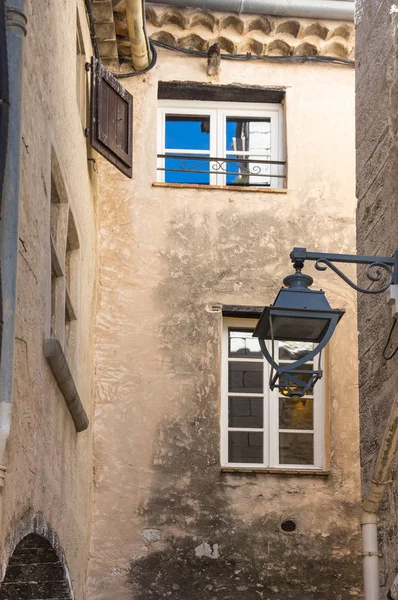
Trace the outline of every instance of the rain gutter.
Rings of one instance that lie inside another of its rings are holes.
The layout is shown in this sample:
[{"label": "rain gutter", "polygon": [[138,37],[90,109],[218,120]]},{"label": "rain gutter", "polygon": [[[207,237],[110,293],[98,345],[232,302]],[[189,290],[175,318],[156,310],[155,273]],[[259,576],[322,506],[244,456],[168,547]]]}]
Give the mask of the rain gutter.
[{"label": "rain gutter", "polygon": [[386,488],[392,481],[393,469],[398,449],[398,394],[394,401],[386,427],[375,465],[370,485],[362,504],[361,529],[362,527],[363,553],[364,593],[364,600],[380,600],[379,583],[379,555],[377,541],[377,515],[381,506]]},{"label": "rain gutter", "polygon": [[14,345],[15,323],[18,246],[18,228],[20,184],[21,119],[23,52],[23,46],[27,20],[24,12],[25,0],[10,0],[6,5],[7,47],[9,82],[9,125],[6,161],[3,188],[0,233],[0,258],[2,281],[3,327],[1,339],[0,390],[0,490],[3,486],[6,468],[4,464],[4,457],[7,439],[10,431],[13,384]]},{"label": "rain gutter", "polygon": [[354,0],[150,0],[154,4],[160,4],[174,6],[181,8],[193,7],[211,11],[218,11],[242,14],[246,13],[273,16],[283,16],[307,18],[330,19],[352,21],[354,20]]}]

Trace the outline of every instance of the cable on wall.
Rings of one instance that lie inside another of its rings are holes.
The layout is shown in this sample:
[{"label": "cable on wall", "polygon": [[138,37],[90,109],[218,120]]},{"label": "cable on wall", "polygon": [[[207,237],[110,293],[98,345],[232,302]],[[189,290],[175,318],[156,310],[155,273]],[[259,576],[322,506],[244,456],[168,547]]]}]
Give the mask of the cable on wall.
[{"label": "cable on wall", "polygon": [[383,349],[382,355],[384,359],[384,360],[388,361],[392,359],[396,354],[398,351],[398,345],[395,349],[390,355],[387,355],[387,349],[390,343],[392,335],[396,325],[397,320],[395,318],[394,321],[391,327],[388,337],[387,341]]},{"label": "cable on wall", "polygon": [[150,41],[149,43],[152,54],[152,58],[150,63],[149,64],[146,68],[139,71],[137,71],[126,73],[119,74],[113,73],[113,74],[116,78],[120,79],[142,75],[154,68],[157,63],[157,58],[158,58],[156,49],[153,41]]},{"label": "cable on wall", "polygon": [[[320,63],[333,64],[351,67],[355,67],[355,62],[354,60],[337,57],[312,55],[294,56],[259,56],[249,52],[245,54],[237,54],[233,55],[227,54],[221,54],[221,58],[224,60],[249,61],[247,60],[262,61],[280,63]],[[197,57],[207,58],[207,52],[189,48],[189,49],[169,44],[156,40],[151,40],[151,45],[159,47],[167,50],[174,51]]]}]

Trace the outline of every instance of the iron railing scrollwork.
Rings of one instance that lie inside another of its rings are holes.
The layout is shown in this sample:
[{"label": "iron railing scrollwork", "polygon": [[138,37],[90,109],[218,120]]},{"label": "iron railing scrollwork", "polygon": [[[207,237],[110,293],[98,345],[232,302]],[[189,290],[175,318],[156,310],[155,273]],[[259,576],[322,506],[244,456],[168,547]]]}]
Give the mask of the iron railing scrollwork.
[{"label": "iron railing scrollwork", "polygon": [[[181,154],[168,153],[166,154],[158,154],[158,172],[207,175],[222,175],[229,179],[228,185],[239,185],[272,187],[274,179],[284,183],[286,177],[286,161],[261,160],[255,157],[245,158],[244,156],[224,157],[200,156]],[[173,163],[167,165],[166,161],[172,159]],[[207,185],[204,181],[202,185]],[[234,179],[231,183],[232,176]]]}]

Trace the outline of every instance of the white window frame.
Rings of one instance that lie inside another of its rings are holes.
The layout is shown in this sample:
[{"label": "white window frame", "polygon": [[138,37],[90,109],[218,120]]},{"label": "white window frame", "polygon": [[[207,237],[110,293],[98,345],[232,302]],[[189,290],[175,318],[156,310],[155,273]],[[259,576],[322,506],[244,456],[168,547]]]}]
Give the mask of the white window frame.
[{"label": "white window frame", "polygon": [[[249,328],[254,330],[257,323],[257,319],[225,318],[223,322],[222,341],[221,405],[220,434],[221,467],[228,468],[256,469],[297,471],[316,470],[322,471],[325,467],[325,396],[324,392],[325,378],[321,379],[314,387],[313,406],[313,430],[288,430],[279,429],[279,415],[278,390],[269,390],[269,382],[270,366],[266,359],[243,359],[247,362],[254,362],[263,361],[263,394],[246,394],[251,397],[263,397],[264,405],[264,415],[263,428],[237,428],[228,426],[228,399],[231,394],[228,389],[228,362],[242,360],[228,357],[229,338],[228,334],[229,328]],[[279,432],[294,433],[309,433],[313,431],[314,439],[314,465],[284,464],[279,463]],[[263,463],[233,463],[228,461],[228,431],[240,431],[263,432]],[[245,396],[240,391],[236,396]]]},{"label": "white window frame", "polygon": [[[226,117],[235,117],[242,118],[246,117],[269,118],[271,123],[271,142],[270,161],[284,161],[284,127],[283,108],[281,104],[267,103],[243,103],[176,100],[158,100],[158,155],[166,154],[165,140],[166,120],[166,115],[176,115],[209,116],[210,120],[210,151],[196,150],[189,150],[189,154],[208,154],[212,157],[219,158],[225,158],[230,154],[235,156],[239,155],[239,151],[229,151],[225,150],[226,128]],[[273,173],[282,177],[271,177],[271,189],[284,188],[283,165],[273,165]],[[209,185],[226,186],[226,174],[210,173]],[[165,164],[165,158],[157,158],[157,179],[160,183],[165,181],[165,171],[163,171]],[[187,153],[187,149],[173,149],[173,153]],[[251,151],[249,156],[254,156],[257,152]],[[242,151],[241,155],[247,155],[248,151]],[[206,183],[200,186],[206,187]],[[251,187],[256,187],[254,183]]]}]

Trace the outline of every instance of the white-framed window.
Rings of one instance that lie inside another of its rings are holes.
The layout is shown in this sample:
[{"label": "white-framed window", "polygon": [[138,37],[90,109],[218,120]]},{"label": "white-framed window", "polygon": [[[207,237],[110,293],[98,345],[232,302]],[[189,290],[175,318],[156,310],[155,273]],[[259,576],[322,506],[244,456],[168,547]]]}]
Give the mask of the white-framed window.
[{"label": "white-framed window", "polygon": [[[221,467],[309,470],[324,469],[324,377],[298,403],[284,396],[278,390],[270,391],[269,386],[270,365],[263,357],[257,339],[251,336],[257,322],[253,319],[229,318],[223,321],[222,352],[221,446]],[[280,342],[277,351],[280,364],[295,361],[300,350],[300,344],[296,342]]]},{"label": "white-framed window", "polygon": [[207,185],[254,186],[276,188],[285,188],[284,140],[283,129],[283,110],[281,104],[214,102],[179,100],[159,100],[158,117],[158,160],[157,165],[158,181],[168,183]]}]

